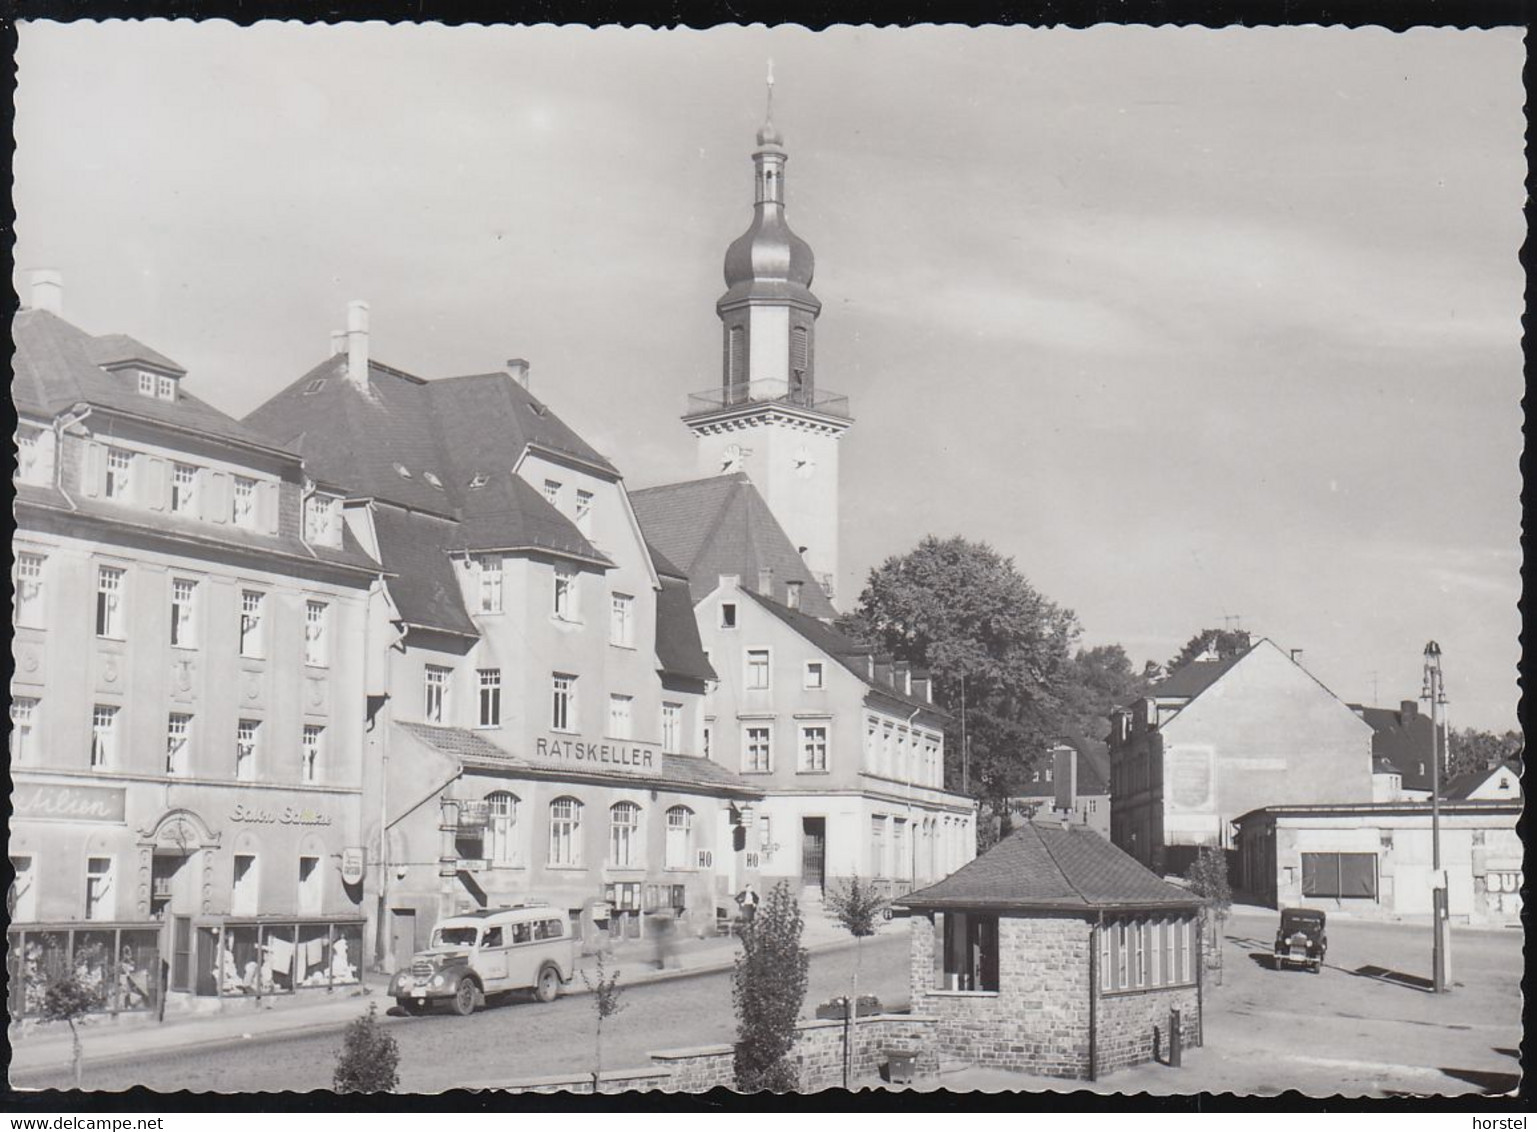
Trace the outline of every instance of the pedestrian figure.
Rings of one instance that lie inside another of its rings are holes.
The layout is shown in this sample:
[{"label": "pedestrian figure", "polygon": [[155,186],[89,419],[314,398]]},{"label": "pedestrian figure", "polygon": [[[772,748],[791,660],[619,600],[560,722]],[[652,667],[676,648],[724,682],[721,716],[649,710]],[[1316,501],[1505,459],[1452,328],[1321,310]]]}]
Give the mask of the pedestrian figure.
[{"label": "pedestrian figure", "polygon": [[750,928],[753,923],[759,898],[751,883],[747,883],[736,897],[745,927]]}]

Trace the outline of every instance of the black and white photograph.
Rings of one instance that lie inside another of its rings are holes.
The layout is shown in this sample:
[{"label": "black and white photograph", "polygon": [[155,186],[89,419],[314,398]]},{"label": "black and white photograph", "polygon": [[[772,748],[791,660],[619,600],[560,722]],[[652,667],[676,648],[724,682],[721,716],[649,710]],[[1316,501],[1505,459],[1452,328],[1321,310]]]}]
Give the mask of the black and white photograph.
[{"label": "black and white photograph", "polygon": [[321,1090],[333,1104],[474,1090],[491,1110],[555,1097],[769,1107],[779,1094],[1013,1094],[1026,1106],[1084,1093],[1126,1098],[1496,1098],[1522,1095],[1523,740],[1520,677],[1526,48],[1523,28],[1028,26],[623,26],[23,19],[15,27],[12,380],[14,431],[7,934],[9,1097],[85,1101],[127,1089],[247,1098]]}]

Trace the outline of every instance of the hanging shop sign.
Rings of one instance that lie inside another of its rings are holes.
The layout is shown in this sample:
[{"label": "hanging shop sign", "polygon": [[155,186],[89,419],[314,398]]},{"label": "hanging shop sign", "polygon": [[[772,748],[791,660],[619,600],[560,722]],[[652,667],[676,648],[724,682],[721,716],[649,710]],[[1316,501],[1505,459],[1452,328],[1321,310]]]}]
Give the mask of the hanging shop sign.
[{"label": "hanging shop sign", "polygon": [[126,811],[126,787],[79,786],[50,784],[17,784],[12,797],[14,817],[21,819],[59,820],[124,823]]},{"label": "hanging shop sign", "polygon": [[342,849],[341,860],[341,874],[343,882],[350,885],[360,884],[363,879],[366,867],[366,851],[364,847],[346,847]]}]

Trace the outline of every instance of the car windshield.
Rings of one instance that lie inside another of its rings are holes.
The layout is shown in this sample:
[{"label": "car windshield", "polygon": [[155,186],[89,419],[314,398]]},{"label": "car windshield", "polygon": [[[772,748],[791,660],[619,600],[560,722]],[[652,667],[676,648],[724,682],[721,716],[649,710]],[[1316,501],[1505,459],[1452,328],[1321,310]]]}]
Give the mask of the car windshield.
[{"label": "car windshield", "polygon": [[1294,930],[1314,930],[1322,926],[1323,917],[1316,914],[1306,914],[1290,913],[1282,917],[1283,927]]},{"label": "car windshield", "polygon": [[478,929],[473,926],[447,926],[436,929],[433,936],[433,946],[474,946],[477,936]]}]

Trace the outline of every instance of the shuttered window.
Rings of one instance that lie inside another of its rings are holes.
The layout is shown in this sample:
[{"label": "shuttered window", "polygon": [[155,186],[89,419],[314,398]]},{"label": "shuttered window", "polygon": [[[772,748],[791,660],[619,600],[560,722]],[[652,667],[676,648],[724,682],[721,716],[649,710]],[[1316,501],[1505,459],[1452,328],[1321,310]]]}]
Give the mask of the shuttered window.
[{"label": "shuttered window", "polygon": [[1310,897],[1377,900],[1377,856],[1369,853],[1302,853],[1302,896]]}]

